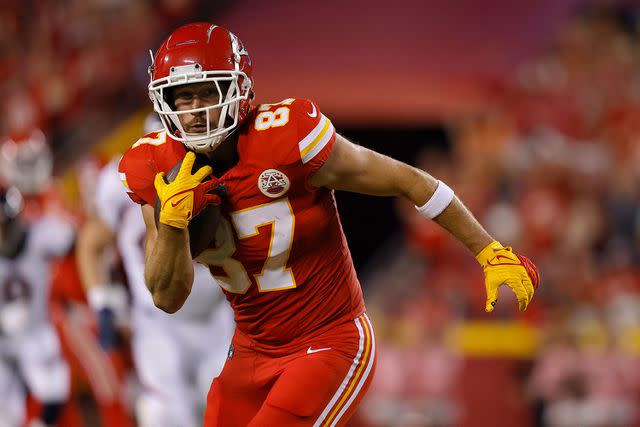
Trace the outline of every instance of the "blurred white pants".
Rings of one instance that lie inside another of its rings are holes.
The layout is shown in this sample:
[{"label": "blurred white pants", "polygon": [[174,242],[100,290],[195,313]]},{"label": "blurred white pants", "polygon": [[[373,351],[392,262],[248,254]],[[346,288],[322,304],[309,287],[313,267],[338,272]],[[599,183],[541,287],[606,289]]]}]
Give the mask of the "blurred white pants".
[{"label": "blurred white pants", "polygon": [[210,384],[223,368],[234,329],[233,315],[230,307],[225,302],[218,305],[207,321],[190,321],[156,315],[153,311],[141,311],[134,314],[133,356],[139,378],[142,384],[143,391],[136,403],[136,414],[141,427],[198,427],[202,425],[202,416]]},{"label": "blurred white pants", "polygon": [[26,395],[21,378],[36,399],[43,403],[55,403],[64,402],[68,399],[70,390],[70,374],[68,366],[61,356],[60,343],[53,327],[49,324],[42,324],[19,335],[9,338],[4,338],[0,340],[0,404],[0,427],[9,426],[20,426],[24,423]]}]

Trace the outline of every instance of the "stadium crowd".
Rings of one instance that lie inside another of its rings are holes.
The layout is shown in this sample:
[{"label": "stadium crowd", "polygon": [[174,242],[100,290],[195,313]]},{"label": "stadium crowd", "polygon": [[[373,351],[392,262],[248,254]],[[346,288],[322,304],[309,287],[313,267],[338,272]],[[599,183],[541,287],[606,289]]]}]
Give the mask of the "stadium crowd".
[{"label": "stadium crowd", "polygon": [[[536,331],[535,347],[526,357],[512,390],[524,417],[515,426],[640,426],[637,405],[640,399],[640,60],[640,8],[632,5],[608,6],[605,1],[580,12],[562,28],[553,46],[517,71],[513,80],[496,85],[496,100],[487,110],[448,121],[450,140],[448,151],[425,147],[415,162],[452,186],[491,233],[533,258],[542,273],[542,285],[528,311],[519,316],[512,304],[500,304],[490,319],[503,321],[515,318]],[[158,35],[204,6],[198,1],[131,2],[118,0],[9,2],[0,9],[0,98],[5,115],[0,118],[0,134],[20,139],[37,127],[45,132],[55,155],[56,171],[61,171],[82,153],[77,147],[128,115],[143,102],[148,58],[138,53],[156,44]],[[439,228],[418,215],[413,207],[399,202],[397,211],[404,224],[402,239],[395,239],[385,249],[384,270],[374,269],[362,280],[379,341],[377,375],[357,423],[373,427],[425,427],[470,425],[468,394],[462,387],[468,359],[451,338],[452,328],[465,322],[486,320],[481,274],[474,260]],[[111,355],[103,362],[113,367],[113,378],[93,378],[91,367],[73,381],[79,408],[84,408],[84,391],[89,390],[103,402],[102,425],[122,423],[132,412],[130,398],[136,391],[125,371],[131,367],[125,352]],[[88,334],[97,333],[90,311],[69,310],[69,304],[86,304],[82,291],[63,284],[53,290],[53,318],[61,335],[72,333],[66,325],[86,322]],[[77,283],[71,256],[56,265],[58,277]],[[104,357],[90,354],[69,356],[72,370],[83,370],[84,357]],[[122,399],[122,414],[113,416],[113,400]],[[79,417],[67,414],[68,425],[83,425]],[[138,70],[133,78],[125,70]]]},{"label": "stadium crowd", "polygon": [[[450,123],[451,150],[424,150],[417,163],[453,185],[472,210],[497,238],[532,256],[543,274],[535,302],[520,319],[539,330],[538,343],[516,391],[521,394],[529,419],[517,425],[554,426],[637,426],[640,383],[638,335],[640,324],[640,115],[640,59],[639,8],[630,6],[608,7],[601,5],[584,10],[563,28],[553,46],[536,60],[521,67],[514,80],[500,87],[496,105],[473,116],[458,118]],[[376,326],[382,346],[377,374],[370,396],[371,402],[384,401],[387,405],[376,405],[374,425],[457,425],[468,402],[462,401],[460,356],[446,335],[451,326],[469,319],[487,319],[482,311],[483,292],[481,278],[473,261],[464,256],[464,249],[446,237],[439,228],[419,217],[410,205],[397,206],[404,223],[404,240],[384,250],[393,267],[370,274],[366,283],[370,310],[380,310],[386,314]],[[517,317],[511,304],[503,304],[496,310],[498,319]],[[407,421],[398,421],[404,413]]]},{"label": "stadium crowd", "polygon": [[157,45],[165,32],[194,16],[210,16],[212,10],[222,10],[225,1],[178,0],[142,1],[100,0],[59,2],[46,0],[22,1],[10,0],[3,3],[0,13],[0,90],[2,108],[7,114],[0,122],[0,134],[18,136],[36,126],[46,133],[56,158],[56,170],[64,170],[89,148],[98,135],[104,135],[126,117],[145,104],[144,88],[148,79],[149,47]]}]

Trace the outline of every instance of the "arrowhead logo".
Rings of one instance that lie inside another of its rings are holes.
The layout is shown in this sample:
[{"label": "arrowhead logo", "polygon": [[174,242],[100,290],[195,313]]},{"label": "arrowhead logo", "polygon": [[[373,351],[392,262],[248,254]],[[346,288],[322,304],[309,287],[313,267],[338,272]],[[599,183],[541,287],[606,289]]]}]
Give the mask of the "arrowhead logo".
[{"label": "arrowhead logo", "polygon": [[288,190],[290,186],[289,178],[282,172],[275,169],[267,169],[261,173],[258,179],[258,186],[261,192],[266,196],[270,198],[277,198],[285,194]]}]

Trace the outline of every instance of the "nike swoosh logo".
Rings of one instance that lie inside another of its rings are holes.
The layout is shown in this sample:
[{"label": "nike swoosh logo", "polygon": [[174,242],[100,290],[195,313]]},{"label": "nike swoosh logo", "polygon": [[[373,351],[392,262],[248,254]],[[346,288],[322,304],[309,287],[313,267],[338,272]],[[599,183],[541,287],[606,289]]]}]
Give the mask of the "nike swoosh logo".
[{"label": "nike swoosh logo", "polygon": [[309,347],[307,350],[307,354],[313,354],[315,353],[324,351],[331,350],[331,348],[326,348],[312,349],[312,347]]},{"label": "nike swoosh logo", "polygon": [[496,264],[489,262],[491,261],[487,261],[487,265],[491,266],[495,266],[512,265],[517,266],[523,264],[517,263],[508,263],[504,262],[494,263]]},{"label": "nike swoosh logo", "polygon": [[[499,256],[502,258],[504,258],[510,261],[511,262],[502,262],[498,261],[497,263],[492,263],[491,260],[487,261],[487,265],[491,266],[510,265],[523,265],[518,261],[513,260],[508,257],[504,256]],[[497,259],[497,258],[498,257],[494,258]]]},{"label": "nike swoosh logo", "polygon": [[311,113],[307,113],[309,117],[313,117],[312,118],[317,116],[317,111],[315,106],[316,105],[312,103],[312,111]]},{"label": "nike swoosh logo", "polygon": [[[487,265],[493,266],[502,265],[521,265],[521,263],[520,262],[509,257],[504,255],[497,255],[492,259],[488,261],[487,260]],[[501,261],[499,260],[504,259],[508,261],[510,262]],[[498,262],[492,262],[490,261],[495,261],[494,260]]]},{"label": "nike swoosh logo", "polygon": [[171,204],[171,206],[175,208],[178,205],[186,199],[189,196],[187,195],[183,197],[182,198],[175,202],[172,201]]}]

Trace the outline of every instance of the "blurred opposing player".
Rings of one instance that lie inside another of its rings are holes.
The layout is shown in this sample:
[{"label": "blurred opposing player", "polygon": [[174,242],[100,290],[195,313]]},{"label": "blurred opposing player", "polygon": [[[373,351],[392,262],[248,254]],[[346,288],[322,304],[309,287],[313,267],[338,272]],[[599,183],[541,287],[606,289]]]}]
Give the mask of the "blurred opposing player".
[{"label": "blurred opposing player", "polygon": [[69,394],[69,369],[61,354],[59,341],[48,316],[48,298],[50,282],[50,265],[52,257],[63,255],[71,246],[73,239],[73,231],[70,224],[53,215],[45,215],[29,225],[22,220],[23,198],[15,187],[0,191],[0,386],[3,396],[0,400],[0,425],[21,426],[24,420],[25,393],[20,382],[25,381],[28,389],[43,405],[39,421],[34,421],[32,425],[55,425],[61,409]]},{"label": "blurred opposing player", "polygon": [[[70,244],[52,260],[50,276],[43,278],[51,295],[44,307],[57,334],[63,358],[69,367],[72,381],[69,400],[62,411],[59,422],[65,425],[77,425],[81,422],[77,406],[74,398],[90,390],[95,400],[102,425],[124,427],[131,425],[121,398],[116,366],[116,357],[109,357],[101,351],[94,336],[95,322],[84,303],[84,292],[77,278],[71,243],[74,239],[77,216],[65,205],[52,177],[53,165],[53,156],[43,133],[37,129],[26,129],[4,140],[0,148],[0,172],[3,182],[19,188],[24,196],[24,207],[21,218],[31,234],[31,224],[50,223],[50,230],[44,227],[32,232],[45,242],[55,242],[55,233],[70,233]],[[28,405],[27,417],[32,420],[41,405]],[[46,218],[56,218],[66,227],[59,227]]]},{"label": "blurred opposing player", "polygon": [[[161,45],[150,68],[149,94],[166,129],[148,134],[133,145],[119,164],[132,199],[141,204],[146,226],[146,255],[145,274],[155,305],[170,313],[179,310],[190,292],[194,276],[187,229],[190,220],[208,204],[221,203],[223,217],[212,246],[197,258],[209,265],[234,308],[237,325],[229,357],[221,376],[212,382],[204,426],[343,426],[360,402],[373,376],[376,349],[375,340],[333,198],[333,189],[383,196],[402,196],[413,202],[421,213],[447,229],[476,256],[485,273],[488,311],[496,304],[499,285],[506,284],[515,292],[524,311],[534,294],[534,286],[520,258],[489,236],[447,185],[424,172],[354,144],[337,134],[332,124],[313,101],[289,98],[274,104],[251,105],[253,97],[252,64],[247,50],[236,36],[217,25],[198,23],[181,26]],[[167,184],[162,175],[182,159],[182,166],[175,180]],[[210,164],[191,174],[196,152],[208,158]],[[208,191],[222,183],[228,192],[224,200]],[[157,195],[160,202],[160,223],[156,229],[153,206]],[[526,264],[534,276],[535,266]]]},{"label": "blurred opposing player", "polygon": [[5,138],[0,145],[0,173],[5,185],[16,187],[25,197],[34,196],[42,192],[49,186],[53,168],[53,157],[44,134],[38,129],[32,129],[19,138]]},{"label": "blurred opposing player", "polygon": [[144,389],[136,404],[136,414],[141,427],[193,427],[201,425],[206,393],[213,378],[219,375],[225,362],[234,327],[232,311],[206,268],[200,264],[195,266],[195,278],[191,295],[178,315],[172,317],[155,307],[144,282],[144,247],[145,225],[137,207],[124,192],[117,173],[118,158],[101,170],[95,195],[95,214],[81,231],[77,252],[84,281],[92,305],[103,317],[115,314],[122,309],[121,291],[109,281],[104,271],[103,255],[108,247],[117,247],[121,255],[133,296],[132,307],[133,349],[135,365]]}]

